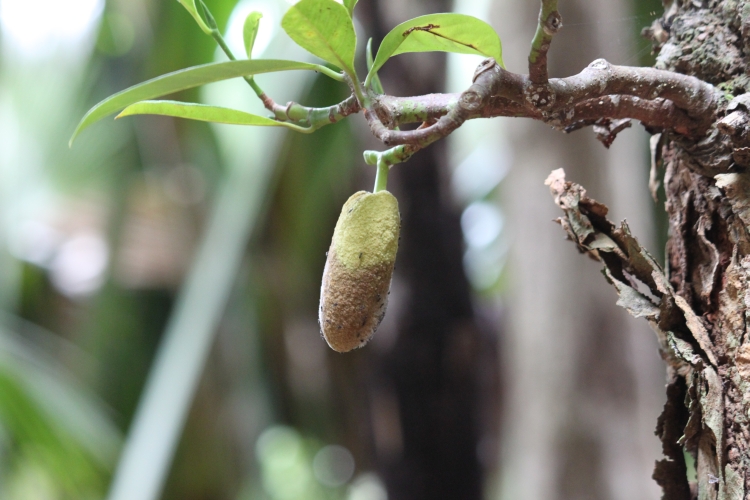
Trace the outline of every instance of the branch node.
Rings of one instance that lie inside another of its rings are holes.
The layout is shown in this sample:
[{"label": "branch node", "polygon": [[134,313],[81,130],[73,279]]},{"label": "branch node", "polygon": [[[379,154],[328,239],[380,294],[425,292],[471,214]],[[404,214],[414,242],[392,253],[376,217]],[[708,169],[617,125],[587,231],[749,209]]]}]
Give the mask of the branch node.
[{"label": "branch node", "polygon": [[547,18],[543,24],[543,30],[548,36],[552,36],[556,34],[563,26],[562,17],[558,11],[553,11]]},{"label": "branch node", "polygon": [[611,68],[611,64],[607,61],[604,59],[600,58],[593,61],[589,64],[587,68],[589,69],[600,70],[608,70]]},{"label": "branch node", "polygon": [[556,92],[553,92],[547,84],[536,84],[529,82],[524,87],[523,92],[525,100],[533,107],[543,112],[545,112],[555,105],[557,98]]},{"label": "branch node", "polygon": [[483,104],[483,100],[481,96],[476,92],[472,90],[468,90],[462,94],[460,98],[460,106],[465,109],[471,112],[477,111]]},{"label": "branch node", "polygon": [[472,83],[475,83],[478,77],[483,73],[496,67],[497,63],[494,58],[490,57],[482,61],[476,68],[472,79]]}]

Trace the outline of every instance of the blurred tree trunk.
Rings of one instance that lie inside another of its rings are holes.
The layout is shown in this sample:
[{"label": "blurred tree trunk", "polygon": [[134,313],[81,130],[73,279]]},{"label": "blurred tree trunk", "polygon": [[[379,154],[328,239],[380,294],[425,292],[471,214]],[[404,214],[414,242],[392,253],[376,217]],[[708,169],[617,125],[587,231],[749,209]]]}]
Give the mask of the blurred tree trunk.
[{"label": "blurred tree trunk", "polygon": [[[659,489],[650,477],[653,463],[659,456],[659,440],[652,434],[663,397],[663,370],[652,331],[615,305],[616,296],[602,277],[597,266],[573,252],[550,221],[560,216],[542,183],[552,169],[563,167],[570,178],[579,181],[598,197],[615,201],[610,205],[616,218],[626,218],[647,247],[651,242],[653,204],[648,195],[645,133],[634,128],[623,133],[608,152],[587,128],[568,137],[536,121],[512,119],[506,124],[515,159],[501,199],[511,225],[513,247],[510,263],[509,330],[502,367],[508,385],[501,464],[501,498],[517,500],[558,499],[657,499]],[[555,39],[550,52],[550,77],[575,75],[596,58],[604,57],[615,64],[638,64],[632,59],[631,26],[620,21],[631,16],[629,0],[569,0],[559,3],[565,27]],[[494,25],[502,37],[505,60],[509,70],[527,74],[527,57],[539,10],[539,3],[498,0],[495,4]]]},{"label": "blurred tree trunk", "polygon": [[[482,437],[481,416],[488,392],[484,390],[496,371],[495,341],[479,332],[474,316],[470,289],[462,266],[462,235],[457,212],[444,188],[445,143],[441,142],[419,153],[407,163],[393,169],[389,189],[397,193],[402,217],[402,234],[388,315],[372,345],[370,399],[377,469],[385,481],[390,500],[480,499],[483,495],[483,471],[478,454]],[[444,84],[445,58],[443,54],[400,56],[390,61],[380,73],[386,92],[396,95],[417,95],[440,91]],[[409,18],[429,13],[450,11],[450,2],[443,0],[422,2],[378,1],[361,1],[357,10],[373,35],[375,47],[390,28]]]}]

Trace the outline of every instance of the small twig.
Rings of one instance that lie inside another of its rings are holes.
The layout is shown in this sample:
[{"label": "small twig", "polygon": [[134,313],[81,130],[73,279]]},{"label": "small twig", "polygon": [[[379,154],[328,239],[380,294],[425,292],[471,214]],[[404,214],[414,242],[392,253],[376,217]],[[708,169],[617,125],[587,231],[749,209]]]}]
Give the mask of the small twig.
[{"label": "small twig", "polygon": [[369,165],[377,165],[382,164],[388,166],[388,167],[405,162],[420,148],[409,145],[400,145],[385,151],[373,151],[369,150],[364,152],[364,156],[365,162]]},{"label": "small twig", "polygon": [[[290,102],[285,106],[280,105],[265,93],[257,83],[252,76],[243,78],[248,83],[267,110],[273,113],[276,120],[291,123],[300,127],[298,131],[310,133],[326,125],[337,122],[346,117],[359,111],[358,101],[352,96],[336,105],[324,108],[314,108],[303,106],[294,102]],[[235,61],[236,57],[231,50],[222,35],[212,14],[203,1],[200,2],[211,30],[211,36],[230,60]]]},{"label": "small twig", "polygon": [[[231,50],[226,43],[220,31],[216,28],[212,28],[211,35],[217,43],[222,50],[227,56],[231,60],[235,62],[236,58]],[[262,95],[265,95],[262,90],[254,80],[252,76],[250,77],[244,77],[244,79],[250,86],[259,98],[263,99]]]},{"label": "small twig", "polygon": [[529,77],[532,83],[538,85],[542,85],[546,84],[548,80],[547,55],[553,37],[559,30],[562,26],[562,18],[557,9],[557,0],[542,0],[536,33],[532,42],[529,57]]},{"label": "small twig", "polygon": [[[231,61],[235,61],[236,58],[224,39],[219,29],[215,19],[210,11],[203,1],[201,0],[199,5],[205,16],[208,25],[211,29],[211,36],[216,42],[225,54]],[[248,77],[244,77],[244,79],[252,88],[258,97],[262,99],[263,92],[254,80],[252,76]]]},{"label": "small twig", "polygon": [[387,128],[381,121],[376,113],[370,110],[365,110],[365,116],[374,135],[387,146],[406,145],[416,146],[421,149],[438,140],[448,135],[458,128],[465,122],[468,117],[466,113],[458,106],[456,106],[438,119],[434,124],[423,128],[421,127],[415,130],[407,131],[395,130]]},{"label": "small twig", "polygon": [[598,140],[608,149],[615,140],[617,135],[625,129],[632,127],[632,120],[629,118],[625,118],[616,120],[612,120],[608,118],[601,118],[594,123],[593,129]]},{"label": "small twig", "polygon": [[386,189],[389,171],[391,166],[408,161],[414,153],[421,149],[417,146],[407,145],[401,145],[382,152],[369,150],[364,152],[364,159],[367,164],[377,166],[377,171],[373,193]]}]

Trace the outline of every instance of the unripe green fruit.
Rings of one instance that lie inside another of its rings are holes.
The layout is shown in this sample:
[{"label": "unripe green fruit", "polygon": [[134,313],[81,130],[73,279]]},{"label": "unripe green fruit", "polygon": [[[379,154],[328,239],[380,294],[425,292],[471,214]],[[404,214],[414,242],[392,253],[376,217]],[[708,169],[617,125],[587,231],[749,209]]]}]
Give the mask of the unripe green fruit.
[{"label": "unripe green fruit", "polygon": [[323,337],[331,348],[339,352],[346,352],[364,345],[370,339],[381,322],[385,314],[398,245],[400,226],[400,219],[397,200],[388,190],[371,193],[360,191],[351,196],[344,205],[335,229],[323,275],[319,313],[319,321]]}]

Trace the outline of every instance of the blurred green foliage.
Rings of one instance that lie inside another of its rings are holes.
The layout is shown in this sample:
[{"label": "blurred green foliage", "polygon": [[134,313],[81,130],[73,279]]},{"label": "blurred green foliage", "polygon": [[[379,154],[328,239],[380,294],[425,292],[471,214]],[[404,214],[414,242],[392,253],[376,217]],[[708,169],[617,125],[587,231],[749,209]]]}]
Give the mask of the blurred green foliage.
[{"label": "blurred green foliage", "polygon": [[[0,60],[1,90],[15,96],[21,132],[38,139],[41,170],[21,187],[31,192],[45,191],[56,216],[42,222],[53,226],[63,240],[79,229],[102,232],[110,251],[104,283],[90,294],[70,295],[55,282],[55,260],[59,244],[45,260],[30,263],[17,254],[6,256],[18,270],[17,278],[0,283],[13,298],[10,311],[31,324],[41,325],[55,333],[44,333],[56,347],[33,362],[38,366],[59,365],[60,374],[38,382],[45,388],[38,394],[28,387],[29,371],[15,370],[17,351],[4,357],[0,341],[0,497],[18,499],[104,498],[115,464],[117,444],[126,434],[173,305],[175,293],[190,261],[197,236],[203,229],[215,190],[227,170],[213,129],[206,124],[159,119],[106,121],[88,131],[70,151],[64,141],[85,109],[107,95],[156,75],[215,60],[216,48],[178,2],[145,1],[131,2],[107,1],[90,58],[85,51],[78,62]],[[321,234],[320,223],[334,221],[340,202],[346,196],[355,159],[351,131],[346,123],[325,129],[314,138],[290,135],[285,141],[267,203],[268,230],[258,229],[255,247],[272,234],[283,256],[287,297],[297,296],[314,315],[313,301],[329,235]],[[270,452],[256,456],[252,445],[262,427],[247,437],[217,425],[216,412],[228,412],[227,385],[219,381],[224,370],[211,363],[205,375],[166,488],[165,498],[234,498],[243,491],[255,498],[291,498],[273,493],[278,485],[292,484]],[[43,403],[45,393],[61,383],[77,395],[71,405],[86,408],[76,416],[101,430],[86,437],[68,426],[60,414]],[[309,477],[304,490],[318,498],[343,498],[345,489],[323,487],[312,475],[313,457],[324,441],[300,437],[296,467]],[[257,358],[267,366],[247,374],[259,385],[271,387],[274,383],[269,367],[284,364],[285,353],[262,342]],[[343,98],[341,84],[318,78],[306,93],[312,105],[328,105]],[[319,418],[297,414],[294,425],[336,440],[329,413]],[[203,195],[189,202],[175,198],[174,190],[185,195],[191,185],[174,185],[175,178],[184,181],[184,164]],[[236,2],[215,0],[209,4],[220,26],[224,27]],[[225,314],[225,322],[247,317],[243,307],[258,307],[254,299],[249,303],[235,300]],[[146,265],[147,276],[132,281],[133,272],[120,268],[133,259],[131,266]],[[172,266],[176,251],[164,245],[181,247],[182,263],[170,275],[158,265]],[[249,349],[241,328],[230,349]],[[200,101],[199,90],[182,91],[178,99]],[[276,309],[263,308],[261,314],[286,314],[281,296]],[[24,168],[21,154],[2,167],[16,170]],[[70,349],[86,351],[84,364],[66,354]],[[22,330],[17,337],[32,345],[40,340]],[[235,294],[245,296],[249,282],[239,280]],[[290,417],[272,409],[273,419],[256,424]],[[4,213],[20,210],[6,201]],[[277,328],[262,336],[279,339]],[[48,82],[54,67],[55,86]],[[30,218],[36,211],[19,213]]]},{"label": "blurred green foliage", "polygon": [[[78,46],[78,56],[55,54],[45,59],[27,60],[12,55],[5,39],[0,44],[0,114],[10,106],[14,121],[0,123],[20,137],[11,153],[0,155],[3,200],[0,206],[5,247],[18,246],[19,223],[37,216],[57,232],[49,256],[36,261],[1,249],[0,299],[7,318],[0,320],[0,497],[16,500],[98,499],[105,497],[121,443],[127,432],[174,303],[221,181],[227,177],[227,154],[212,127],[203,123],[149,118],[102,122],[88,131],[70,151],[66,143],[78,119],[92,104],[126,87],[171,71],[215,60],[216,47],[179,2],[170,0],[108,0],[90,46]],[[326,443],[351,443],[341,424],[342,399],[357,398],[330,381],[336,362],[327,351],[302,352],[309,359],[322,361],[302,369],[289,346],[298,325],[314,333],[319,281],[329,241],[341,204],[355,188],[368,188],[372,179],[354,174],[363,164],[355,135],[347,122],[324,128],[312,136],[284,135],[261,218],[231,291],[233,296],[221,322],[219,337],[190,414],[163,498],[196,499],[221,498],[306,500],[342,498],[376,500],[383,494],[376,480],[365,477],[351,485],[327,486],[316,478],[315,459]],[[107,242],[109,253],[102,283],[88,294],[67,294],[56,280],[56,262],[65,241],[82,231],[96,232]],[[314,79],[299,101],[312,106],[330,105],[346,97],[343,85],[321,77]],[[236,4],[235,0],[210,0],[209,5],[222,30]],[[638,0],[638,17],[660,9],[658,0]],[[175,96],[181,100],[200,101],[200,90],[192,89]],[[356,474],[363,472],[361,455],[355,450]]]}]

